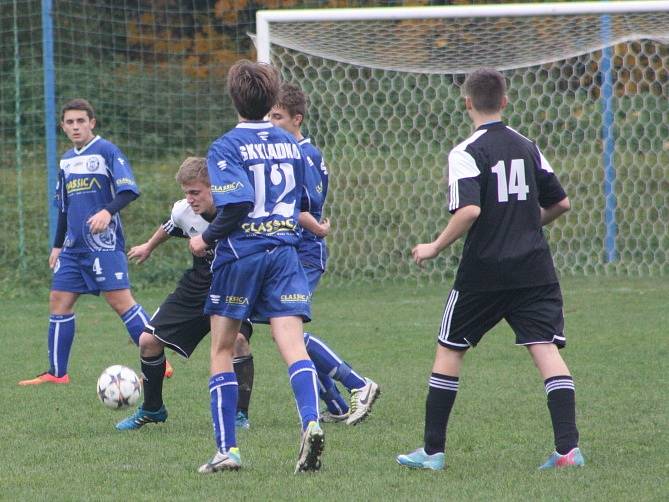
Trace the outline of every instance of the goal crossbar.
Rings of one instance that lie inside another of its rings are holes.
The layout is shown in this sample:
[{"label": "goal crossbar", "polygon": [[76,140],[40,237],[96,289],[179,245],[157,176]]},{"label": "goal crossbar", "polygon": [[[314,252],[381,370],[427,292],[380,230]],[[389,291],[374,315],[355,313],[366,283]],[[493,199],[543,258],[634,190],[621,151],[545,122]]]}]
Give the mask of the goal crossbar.
[{"label": "goal crossbar", "polygon": [[367,8],[311,9],[259,10],[256,14],[256,31],[257,61],[270,62],[270,23],[300,22],[369,21],[477,17],[521,17],[579,15],[636,14],[652,12],[669,12],[669,2],[663,0],[603,1],[560,3],[510,4],[502,5],[443,6],[423,7],[389,7]]}]

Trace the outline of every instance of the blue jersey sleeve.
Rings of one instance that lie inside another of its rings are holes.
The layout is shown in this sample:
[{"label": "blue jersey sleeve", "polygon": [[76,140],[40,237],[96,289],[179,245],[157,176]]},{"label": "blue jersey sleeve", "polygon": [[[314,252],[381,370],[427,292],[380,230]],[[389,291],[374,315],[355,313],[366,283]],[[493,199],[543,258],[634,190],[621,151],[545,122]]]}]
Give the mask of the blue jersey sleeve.
[{"label": "blue jersey sleeve", "polygon": [[113,146],[108,153],[107,164],[110,168],[116,193],[124,191],[131,191],[134,193],[139,194],[139,190],[135,180],[129,160],[118,147]]},{"label": "blue jersey sleeve", "polygon": [[245,202],[255,203],[255,196],[253,187],[244,167],[243,160],[239,151],[229,139],[224,137],[212,143],[207,156],[207,166],[214,202],[217,207]]},{"label": "blue jersey sleeve", "polygon": [[57,179],[56,188],[54,196],[54,206],[57,207],[58,211],[62,213],[67,213],[67,193],[65,188],[64,175],[63,171],[60,168],[58,172]]}]

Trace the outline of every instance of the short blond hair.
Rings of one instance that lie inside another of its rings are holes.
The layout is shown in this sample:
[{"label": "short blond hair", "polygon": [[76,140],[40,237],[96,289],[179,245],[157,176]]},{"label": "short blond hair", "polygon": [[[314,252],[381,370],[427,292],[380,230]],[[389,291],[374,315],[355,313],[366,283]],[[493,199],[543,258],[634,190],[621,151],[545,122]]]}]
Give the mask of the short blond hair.
[{"label": "short blond hair", "polygon": [[187,157],[182,163],[175,177],[176,181],[181,185],[196,181],[199,181],[207,185],[210,185],[205,157]]}]

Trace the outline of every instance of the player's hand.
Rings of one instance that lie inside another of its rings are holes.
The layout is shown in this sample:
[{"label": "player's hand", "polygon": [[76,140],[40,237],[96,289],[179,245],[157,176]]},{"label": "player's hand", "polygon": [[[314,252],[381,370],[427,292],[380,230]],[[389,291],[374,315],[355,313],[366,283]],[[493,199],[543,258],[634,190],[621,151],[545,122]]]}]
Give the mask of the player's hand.
[{"label": "player's hand", "polygon": [[112,216],[110,212],[106,209],[102,209],[87,220],[91,233],[95,234],[103,232],[107,229],[111,220]]},{"label": "player's hand", "polygon": [[320,237],[325,237],[330,234],[331,224],[329,218],[325,218],[320,221],[321,232]]},{"label": "player's hand", "polygon": [[208,245],[203,239],[200,234],[196,236],[191,238],[189,242],[189,247],[192,253],[196,256],[200,257],[204,257],[207,251]]},{"label": "player's hand", "polygon": [[426,244],[419,244],[415,246],[412,250],[412,256],[415,262],[420,266],[422,265],[422,262],[433,258],[438,255],[438,250],[434,244],[435,243],[430,243]]},{"label": "player's hand", "polygon": [[56,265],[57,261],[62,250],[62,248],[52,248],[52,249],[50,253],[48,261],[50,269],[54,269]]},{"label": "player's hand", "polygon": [[146,243],[132,247],[128,252],[128,258],[137,264],[141,264],[145,261],[151,256],[152,251],[148,242]]}]

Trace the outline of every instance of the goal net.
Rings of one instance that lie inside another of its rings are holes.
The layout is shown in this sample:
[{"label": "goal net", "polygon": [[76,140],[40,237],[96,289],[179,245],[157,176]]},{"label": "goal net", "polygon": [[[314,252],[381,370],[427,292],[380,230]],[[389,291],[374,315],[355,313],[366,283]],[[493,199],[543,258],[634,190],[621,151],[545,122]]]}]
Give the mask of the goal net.
[{"label": "goal net", "polygon": [[455,246],[421,271],[410,262],[410,247],[433,239],[448,221],[445,180],[447,151],[471,134],[471,125],[464,110],[460,88],[467,72],[484,65],[498,68],[508,79],[510,104],[504,114],[507,124],[536,141],[553,166],[572,201],[572,211],[545,229],[561,274],[668,274],[669,262],[669,7],[665,2],[591,2],[587,4],[549,4],[466,7],[300,11],[267,11],[259,13],[257,27],[258,56],[278,66],[286,80],[300,84],[310,99],[305,127],[323,153],[332,177],[327,213],[332,219],[330,279],[335,281],[352,279],[387,280],[426,276],[439,281],[453,274],[462,247]]}]

